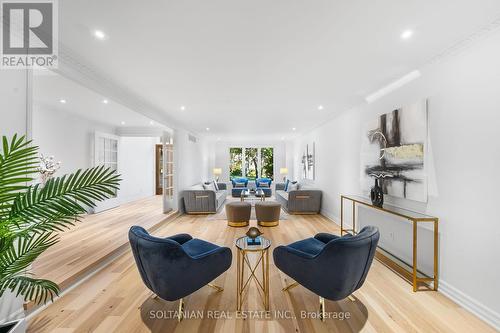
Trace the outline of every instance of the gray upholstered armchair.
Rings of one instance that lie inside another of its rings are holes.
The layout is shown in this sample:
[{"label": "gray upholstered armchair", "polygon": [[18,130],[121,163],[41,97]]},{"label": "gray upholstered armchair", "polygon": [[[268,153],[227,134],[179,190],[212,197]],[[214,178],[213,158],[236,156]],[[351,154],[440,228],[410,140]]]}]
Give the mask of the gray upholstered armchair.
[{"label": "gray upholstered armchair", "polygon": [[348,297],[363,285],[371,265],[379,239],[379,232],[377,228],[372,226],[367,226],[354,236],[348,234],[342,237],[321,232],[312,238],[301,240],[285,246],[278,246],[273,250],[274,263],[283,272],[297,281],[282,290],[286,291],[299,284],[320,296],[320,317],[325,318],[324,298],[336,301]]},{"label": "gray upholstered armchair", "polygon": [[129,239],[132,250],[139,272],[144,283],[156,296],[164,300],[171,301],[179,300],[179,322],[182,318],[183,308],[183,302],[182,298],[207,285],[219,291],[223,290],[219,287],[209,283],[230,268],[232,260],[232,254],[230,249],[226,247],[220,247],[214,244],[198,239],[193,239],[189,234],[180,234],[164,238],[153,237],[143,228],[135,225],[129,229]]}]

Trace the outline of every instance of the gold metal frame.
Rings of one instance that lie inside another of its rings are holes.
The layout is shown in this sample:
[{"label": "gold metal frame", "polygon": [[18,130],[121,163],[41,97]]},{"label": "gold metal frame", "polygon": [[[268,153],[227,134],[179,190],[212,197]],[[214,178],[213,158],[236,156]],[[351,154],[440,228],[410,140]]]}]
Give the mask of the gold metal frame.
[{"label": "gold metal frame", "polygon": [[235,227],[245,227],[249,225],[249,221],[238,222],[234,221],[229,221],[227,222],[228,226]]},{"label": "gold metal frame", "polygon": [[271,227],[278,226],[279,224],[279,220],[277,221],[258,221],[258,225],[265,227]]},{"label": "gold metal frame", "polygon": [[[241,311],[244,297],[248,293],[250,282],[254,280],[262,300],[265,310],[269,311],[269,247],[265,249],[256,249],[250,250],[248,249],[244,250],[237,247],[237,253],[237,311]],[[253,268],[247,254],[252,252],[261,254]],[[262,280],[260,281],[256,274],[259,265],[261,266],[262,274]],[[250,275],[245,279],[245,265],[249,269]]]},{"label": "gold metal frame", "polygon": [[187,212],[188,215],[201,215],[216,214],[217,212],[204,211],[202,212]]},{"label": "gold metal frame", "polygon": [[[393,211],[382,207],[378,207],[350,196],[341,195],[341,207],[340,218],[341,236],[345,232],[357,233],[356,228],[356,204],[360,204],[370,208],[394,215],[410,221],[412,224],[412,264],[407,266],[411,266],[411,272],[394,261],[393,260],[391,265],[387,265],[386,259],[382,260],[378,257],[382,256],[388,260],[392,260],[391,259],[379,252],[376,258],[381,262],[387,266],[395,265],[400,270],[411,274],[411,281],[414,292],[418,291],[419,283],[424,283],[430,288],[429,282],[433,282],[432,290],[437,291],[439,282],[438,275],[438,226],[439,218],[430,216],[424,217],[416,217]],[[418,232],[418,223],[433,223],[433,276],[427,276],[418,270],[417,253],[418,255],[418,244],[417,240]],[[344,209],[343,204],[344,199],[348,200],[352,202],[352,229],[344,229],[343,213]],[[419,273],[425,277],[418,277]]]}]

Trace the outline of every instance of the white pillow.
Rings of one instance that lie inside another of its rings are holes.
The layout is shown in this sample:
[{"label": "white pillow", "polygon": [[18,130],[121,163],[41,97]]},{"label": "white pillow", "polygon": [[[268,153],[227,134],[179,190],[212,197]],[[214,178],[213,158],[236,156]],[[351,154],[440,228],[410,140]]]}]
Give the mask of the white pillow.
[{"label": "white pillow", "polygon": [[289,183],[287,190],[287,192],[293,191],[294,190],[298,190],[298,183],[292,184],[294,183]]},{"label": "white pillow", "polygon": [[210,190],[216,192],[216,191],[215,187],[213,183],[208,183],[210,184],[203,184],[204,189],[206,190]]}]

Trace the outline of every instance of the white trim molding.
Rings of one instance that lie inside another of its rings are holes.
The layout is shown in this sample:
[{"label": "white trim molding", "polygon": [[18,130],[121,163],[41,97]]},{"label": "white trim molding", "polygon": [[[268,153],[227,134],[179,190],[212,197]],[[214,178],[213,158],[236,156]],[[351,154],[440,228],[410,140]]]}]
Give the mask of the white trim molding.
[{"label": "white trim molding", "polygon": [[500,331],[500,314],[494,311],[478,301],[447,283],[446,281],[440,280],[439,283],[439,292],[446,296],[455,302],[462,307],[475,315],[496,329]]}]

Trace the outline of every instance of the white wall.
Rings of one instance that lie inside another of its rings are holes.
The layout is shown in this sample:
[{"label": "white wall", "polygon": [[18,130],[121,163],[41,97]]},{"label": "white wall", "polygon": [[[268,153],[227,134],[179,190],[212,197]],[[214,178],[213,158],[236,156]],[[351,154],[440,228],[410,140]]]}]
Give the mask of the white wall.
[{"label": "white wall", "polygon": [[[0,76],[0,136],[6,136],[10,138],[16,133],[20,136],[27,134],[26,122],[27,118],[26,94],[27,90],[27,75],[25,70],[2,70]],[[0,299],[0,323],[6,321],[18,318],[24,315],[23,310],[23,300],[7,291]]]},{"label": "white wall", "polygon": [[[453,56],[422,69],[422,77],[374,103],[346,112],[324,125],[294,141],[295,175],[298,171],[300,147],[309,140],[316,141],[317,177],[314,185],[324,191],[323,212],[337,220],[340,213],[340,194],[361,193],[360,182],[360,142],[362,125],[366,119],[416,101],[422,98],[428,98],[429,124],[429,136],[432,146],[433,165],[430,165],[430,174],[435,174],[435,179],[429,179],[436,193],[425,204],[401,200],[391,200],[398,204],[440,217],[440,290],[500,329],[500,267],[497,262],[500,251],[500,233],[497,203],[500,180],[498,169],[500,162],[500,61],[500,31],[496,31]],[[375,224],[381,228],[382,241],[396,249],[405,256],[409,256],[409,225],[367,210],[360,210],[359,217],[363,224]],[[431,251],[420,253],[419,266],[430,268]],[[429,232],[420,229],[422,236],[419,242],[420,248],[430,248]],[[395,241],[387,237],[390,231],[395,231]]]},{"label": "white wall", "polygon": [[26,108],[27,75],[25,70],[2,70],[0,74],[0,136],[5,136],[10,137],[14,134],[22,135],[26,135],[26,124],[27,106]]},{"label": "white wall", "polygon": [[35,103],[33,111],[33,137],[34,143],[40,147],[40,152],[46,156],[54,155],[55,159],[62,162],[60,170],[55,174],[60,176],[65,174],[74,172],[78,169],[83,168],[88,168],[93,166],[93,141],[95,131],[98,131],[111,134],[115,134],[115,128],[85,119],[81,117],[65,111],[46,108],[36,104]]},{"label": "white wall", "polygon": [[[215,151],[214,166],[212,167],[222,168],[222,174],[220,177],[220,181],[225,182],[230,182],[229,169],[230,158],[229,153],[229,148],[234,147],[242,147],[246,148],[255,147],[274,147],[274,175],[275,181],[281,181],[281,176],[279,173],[280,168],[286,166],[286,145],[284,141],[261,141],[257,140],[239,140],[219,141],[215,142]],[[210,171],[209,180],[213,179],[212,170],[211,168]]]},{"label": "white wall", "polygon": [[175,198],[179,210],[182,211],[183,207],[181,195],[182,191],[195,184],[203,182],[207,179],[207,169],[210,162],[209,143],[202,138],[196,136],[198,142],[193,142],[189,140],[189,135],[190,133],[182,129],[176,129],[174,133],[174,163],[175,167],[174,172],[176,180],[175,186],[177,190],[177,198]]},{"label": "white wall", "polygon": [[121,137],[119,149],[119,168],[118,172],[121,174],[122,182],[118,194],[118,198],[121,204],[148,197],[155,195],[155,145],[160,142],[159,138],[149,137]]}]

